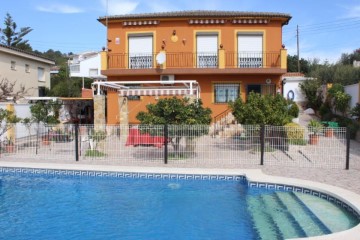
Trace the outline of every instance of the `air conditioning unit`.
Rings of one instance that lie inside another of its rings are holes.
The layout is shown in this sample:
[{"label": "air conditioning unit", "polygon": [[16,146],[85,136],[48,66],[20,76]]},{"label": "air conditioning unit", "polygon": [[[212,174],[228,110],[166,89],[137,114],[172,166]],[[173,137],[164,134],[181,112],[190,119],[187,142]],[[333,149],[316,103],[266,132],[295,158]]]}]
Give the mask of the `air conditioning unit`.
[{"label": "air conditioning unit", "polygon": [[160,78],[161,84],[168,85],[166,84],[172,85],[170,84],[174,84],[175,76],[173,75],[161,75]]}]

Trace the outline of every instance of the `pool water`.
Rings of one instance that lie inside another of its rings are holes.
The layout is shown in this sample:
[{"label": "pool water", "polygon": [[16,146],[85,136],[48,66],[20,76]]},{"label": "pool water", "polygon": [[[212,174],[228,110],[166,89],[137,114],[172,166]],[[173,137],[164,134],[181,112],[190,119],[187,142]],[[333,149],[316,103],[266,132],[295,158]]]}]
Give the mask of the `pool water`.
[{"label": "pool water", "polygon": [[[0,239],[278,239],[326,234],[335,231],[340,231],[354,226],[358,223],[358,219],[332,204],[321,199],[307,195],[250,188],[243,181],[197,180],[175,180],[89,177],[67,178],[42,175],[27,176],[18,176],[2,174],[0,178]],[[338,218],[339,221],[325,222],[322,215],[330,219]]]}]

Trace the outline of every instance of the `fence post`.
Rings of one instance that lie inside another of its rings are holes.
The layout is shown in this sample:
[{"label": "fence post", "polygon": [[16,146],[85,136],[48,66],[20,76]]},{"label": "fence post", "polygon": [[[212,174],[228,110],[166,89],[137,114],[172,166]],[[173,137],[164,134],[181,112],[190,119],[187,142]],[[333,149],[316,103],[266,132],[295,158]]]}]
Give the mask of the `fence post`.
[{"label": "fence post", "polygon": [[167,164],[168,162],[168,126],[166,123],[164,126],[164,164]]},{"label": "fence post", "polygon": [[77,124],[75,124],[75,155],[76,161],[79,161],[79,140],[78,142],[79,134],[79,125]]},{"label": "fence post", "polygon": [[350,154],[350,132],[348,127],[346,127],[346,165],[345,169],[348,170],[349,170]]},{"label": "fence post", "polygon": [[261,125],[260,132],[260,144],[261,158],[260,165],[264,165],[264,159],[265,143],[265,126],[263,125]]}]

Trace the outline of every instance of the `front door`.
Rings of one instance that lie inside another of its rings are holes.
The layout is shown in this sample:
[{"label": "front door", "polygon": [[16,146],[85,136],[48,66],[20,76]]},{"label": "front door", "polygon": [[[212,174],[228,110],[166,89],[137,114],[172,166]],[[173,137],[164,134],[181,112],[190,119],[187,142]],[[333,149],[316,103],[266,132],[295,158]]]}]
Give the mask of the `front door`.
[{"label": "front door", "polygon": [[258,93],[261,94],[261,85],[259,84],[255,85],[255,84],[251,85],[248,85],[247,88],[247,94],[248,96],[250,92]]}]

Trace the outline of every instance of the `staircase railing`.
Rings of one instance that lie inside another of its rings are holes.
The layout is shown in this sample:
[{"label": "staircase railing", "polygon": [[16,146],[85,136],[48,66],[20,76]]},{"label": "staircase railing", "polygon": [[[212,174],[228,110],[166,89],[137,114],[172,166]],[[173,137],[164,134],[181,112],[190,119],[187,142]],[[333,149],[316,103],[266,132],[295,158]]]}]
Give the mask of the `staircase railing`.
[{"label": "staircase railing", "polygon": [[217,115],[213,118],[213,123],[214,127],[213,136],[214,136],[224,129],[227,123],[226,123],[225,119],[231,111],[231,108],[227,108],[226,110]]}]

